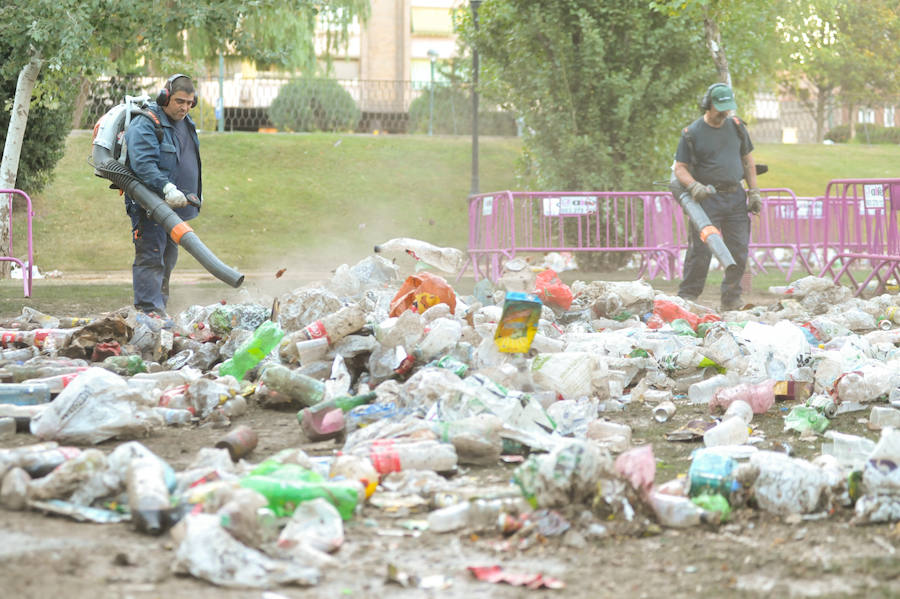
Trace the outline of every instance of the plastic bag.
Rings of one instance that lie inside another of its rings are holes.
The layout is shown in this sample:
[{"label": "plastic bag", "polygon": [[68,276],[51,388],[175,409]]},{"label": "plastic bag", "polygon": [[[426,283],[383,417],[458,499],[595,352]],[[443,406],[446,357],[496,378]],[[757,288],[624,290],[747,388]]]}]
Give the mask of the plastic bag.
[{"label": "plastic bag", "polygon": [[421,272],[414,275],[410,275],[398,291],[391,302],[390,317],[397,316],[407,310],[413,310],[421,314],[430,307],[439,303],[447,303],[451,309],[451,313],[455,313],[456,296],[452,288],[442,277],[426,272]]},{"label": "plastic bag", "polygon": [[550,268],[540,272],[536,275],[535,286],[535,292],[541,299],[544,304],[559,308],[563,310],[568,310],[571,306],[573,299],[573,294],[569,286],[562,282],[556,272]]},{"label": "plastic bag", "polygon": [[104,368],[92,367],[82,373],[66,387],[46,409],[31,420],[30,432],[42,440],[50,439],[71,443],[97,443],[118,436],[130,436],[147,434],[152,429],[164,426],[162,418],[152,410],[151,406],[141,405],[142,394],[128,386],[124,379]]},{"label": "plastic bag", "polygon": [[183,536],[176,551],[173,567],[176,572],[187,573],[221,586],[232,587],[268,588],[280,584],[314,585],[319,582],[320,573],[317,569],[304,566],[292,561],[273,559],[256,550],[246,546],[229,534],[219,523],[219,517],[211,514],[188,515],[184,520],[179,534]]}]

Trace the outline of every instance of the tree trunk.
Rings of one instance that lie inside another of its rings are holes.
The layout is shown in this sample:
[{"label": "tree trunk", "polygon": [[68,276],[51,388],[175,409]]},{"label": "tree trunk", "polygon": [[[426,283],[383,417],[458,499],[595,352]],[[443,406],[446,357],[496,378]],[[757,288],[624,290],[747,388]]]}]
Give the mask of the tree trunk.
[{"label": "tree trunk", "polygon": [[[28,116],[33,89],[43,62],[38,56],[33,56],[27,65],[22,68],[18,77],[16,91],[2,157],[0,164],[0,189],[14,189],[16,183],[18,167]],[[10,236],[10,214],[8,201],[0,201],[0,256],[8,256]],[[7,261],[0,261],[0,278],[4,279],[8,277],[11,263]]]},{"label": "tree trunk", "polygon": [[815,114],[816,128],[816,137],[815,139],[816,143],[822,143],[824,139],[825,113],[825,109],[827,101],[827,95],[821,91],[817,94]]},{"label": "tree trunk", "polygon": [[71,129],[81,129],[81,123],[91,85],[91,79],[87,77],[83,77],[80,86],[79,84],[78,94],[75,100]]},{"label": "tree trunk", "polygon": [[857,121],[855,113],[855,101],[849,101],[847,105],[848,110],[849,132],[849,137],[848,141],[855,139],[856,133],[856,121]]},{"label": "tree trunk", "polygon": [[720,81],[730,86],[732,85],[727,57],[722,45],[721,34],[717,22],[707,14],[704,18],[704,27],[707,46],[711,53]]}]

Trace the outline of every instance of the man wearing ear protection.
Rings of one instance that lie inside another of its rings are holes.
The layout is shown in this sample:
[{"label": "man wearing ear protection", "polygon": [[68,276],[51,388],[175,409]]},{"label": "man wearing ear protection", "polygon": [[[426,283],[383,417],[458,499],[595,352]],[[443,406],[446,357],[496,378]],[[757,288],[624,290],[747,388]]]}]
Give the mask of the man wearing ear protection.
[{"label": "man wearing ear protection", "polygon": [[[135,117],[125,131],[128,164],[144,185],[158,193],[185,222],[198,216],[202,192],[199,141],[195,125],[188,113],[197,102],[195,89],[190,77],[177,73],[168,79],[154,102],[148,103],[148,118]],[[152,220],[141,206],[126,195],[125,200],[126,210],[131,219],[135,254],[132,270],[135,308],[146,313],[166,314],[166,306],[169,295],[169,280],[178,258],[178,245],[168,237],[163,227]]]},{"label": "man wearing ear protection", "polygon": [[[683,130],[675,156],[674,175],[702,207],[721,235],[738,268],[728,270],[720,288],[722,310],[739,309],[742,305],[740,284],[747,263],[750,228],[749,212],[758,214],[761,207],[760,191],[757,186],[755,162],[752,155],[753,145],[743,121],[728,113],[737,109],[732,89],[724,83],[716,83],[709,87],[699,103],[704,115]],[[678,296],[695,301],[704,289],[711,259],[711,251],[692,225]],[[746,192],[741,182],[745,178],[749,188]]]}]

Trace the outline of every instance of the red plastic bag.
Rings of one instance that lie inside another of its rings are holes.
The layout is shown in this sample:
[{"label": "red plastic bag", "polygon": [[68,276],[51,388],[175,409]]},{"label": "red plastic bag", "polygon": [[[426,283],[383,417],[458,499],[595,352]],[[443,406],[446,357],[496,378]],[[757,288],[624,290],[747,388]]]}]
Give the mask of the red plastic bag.
[{"label": "red plastic bag", "polygon": [[572,304],[573,296],[571,289],[561,281],[557,273],[551,269],[547,269],[537,274],[535,284],[535,292],[541,299],[544,304],[555,306],[564,310],[568,310]]},{"label": "red plastic bag", "polygon": [[447,282],[441,277],[424,271],[408,277],[391,302],[391,308],[389,316],[394,317],[410,309],[422,313],[430,307],[439,303],[444,303],[450,306],[451,313],[455,313],[456,296],[453,290]]},{"label": "red plastic bag", "polygon": [[673,302],[665,300],[654,300],[653,314],[647,322],[648,328],[660,328],[663,323],[669,323],[676,319],[685,319],[695,331],[700,323],[720,321],[720,317],[714,314],[709,314],[705,316],[701,317],[681,307]]}]

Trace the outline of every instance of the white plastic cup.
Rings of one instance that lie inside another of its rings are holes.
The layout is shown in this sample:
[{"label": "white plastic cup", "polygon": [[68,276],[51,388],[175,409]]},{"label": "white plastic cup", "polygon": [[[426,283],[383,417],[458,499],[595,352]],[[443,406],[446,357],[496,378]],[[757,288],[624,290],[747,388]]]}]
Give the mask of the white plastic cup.
[{"label": "white plastic cup", "polygon": [[723,421],[731,417],[739,417],[747,425],[749,425],[753,417],[753,410],[749,403],[742,400],[735,400],[729,405],[724,414]]},{"label": "white plastic cup", "polygon": [[326,355],[329,347],[329,342],[326,336],[314,339],[300,341],[295,344],[300,364],[304,365],[322,358]]},{"label": "white plastic cup", "polygon": [[688,387],[687,393],[691,404],[709,404],[716,391],[720,388],[734,384],[733,379],[727,375],[719,374],[710,378],[696,382]]},{"label": "white plastic cup", "polygon": [[711,447],[726,445],[740,445],[746,442],[749,437],[749,432],[746,424],[743,419],[736,417],[732,417],[723,420],[715,426],[704,433],[704,446]]},{"label": "white plastic cup", "polygon": [[656,406],[653,411],[653,414],[656,421],[662,423],[668,421],[674,414],[676,410],[675,404],[671,401],[663,401]]}]

